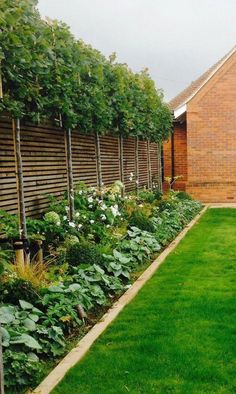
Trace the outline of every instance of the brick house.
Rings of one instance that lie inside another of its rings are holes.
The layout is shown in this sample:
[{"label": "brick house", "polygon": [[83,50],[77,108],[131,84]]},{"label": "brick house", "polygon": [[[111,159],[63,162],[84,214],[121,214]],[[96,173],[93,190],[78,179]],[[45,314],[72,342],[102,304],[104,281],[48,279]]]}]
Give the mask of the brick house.
[{"label": "brick house", "polygon": [[164,176],[173,177],[179,175],[183,177],[176,182],[174,189],[185,190],[195,198],[205,202],[236,202],[236,46],[227,55],[184,90],[170,102],[174,117],[174,129],[170,140],[165,143],[163,148]]}]

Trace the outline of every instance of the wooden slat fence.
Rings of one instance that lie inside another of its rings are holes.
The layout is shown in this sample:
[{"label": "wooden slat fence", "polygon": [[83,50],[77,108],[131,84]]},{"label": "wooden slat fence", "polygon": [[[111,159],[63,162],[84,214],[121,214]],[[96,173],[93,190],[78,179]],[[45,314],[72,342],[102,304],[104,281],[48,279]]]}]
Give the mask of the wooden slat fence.
[{"label": "wooden slat fence", "polygon": [[[45,210],[48,205],[47,193],[60,197],[67,188],[67,178],[65,136],[64,130],[51,124],[37,126],[21,123],[21,148],[23,164],[24,185],[26,214],[30,216],[36,216]],[[11,119],[3,116],[0,120],[0,208],[12,213],[17,213],[17,199],[15,165],[12,125]],[[78,130],[72,130],[72,159],[74,184],[82,181],[89,185],[98,186],[98,163],[94,135],[85,135]],[[121,175],[120,158],[120,145],[118,137],[108,135],[100,137],[101,174],[103,185],[109,185],[120,179]],[[135,190],[135,138],[123,138],[123,166],[125,189],[128,191]],[[141,188],[148,185],[148,166],[147,141],[139,140],[138,145],[138,159],[139,187]],[[152,179],[158,179],[159,175],[158,154],[157,144],[150,142],[150,151],[151,173]],[[130,181],[130,173],[133,173],[133,177]]]}]

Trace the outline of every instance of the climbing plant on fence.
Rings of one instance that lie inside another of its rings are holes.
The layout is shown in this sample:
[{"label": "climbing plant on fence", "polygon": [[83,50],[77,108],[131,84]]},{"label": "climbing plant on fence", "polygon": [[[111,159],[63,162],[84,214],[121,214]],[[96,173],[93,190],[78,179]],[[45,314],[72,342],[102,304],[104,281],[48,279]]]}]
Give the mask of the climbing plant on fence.
[{"label": "climbing plant on fence", "polygon": [[[65,141],[67,152],[68,189],[70,204],[70,217],[73,217],[73,177],[71,161],[71,129],[78,127],[84,133],[95,133],[99,186],[103,185],[99,170],[100,156],[99,136],[109,132],[120,137],[120,168],[121,180],[123,175],[123,162],[122,155],[123,137],[131,136],[136,137],[136,162],[138,162],[138,145],[139,139],[147,139],[147,149],[149,153],[150,142],[160,142],[168,136],[171,128],[172,118],[169,108],[164,102],[162,92],[157,90],[154,83],[146,70],[139,73],[133,73],[126,65],[117,63],[114,54],[108,60],[99,52],[80,40],[76,40],[64,23],[47,19],[43,20],[37,10],[37,0],[1,0],[0,14],[0,111],[5,111],[11,115],[14,120],[14,125],[16,145],[16,168],[21,168],[20,136],[20,120],[25,118],[38,123],[48,118],[57,120],[65,132]],[[22,175],[21,171],[17,170],[19,199],[19,208],[24,198]],[[138,166],[136,166],[136,183],[138,189]],[[24,211],[20,222],[24,221]],[[23,227],[21,222],[21,232]],[[150,173],[149,186],[151,177]]]}]

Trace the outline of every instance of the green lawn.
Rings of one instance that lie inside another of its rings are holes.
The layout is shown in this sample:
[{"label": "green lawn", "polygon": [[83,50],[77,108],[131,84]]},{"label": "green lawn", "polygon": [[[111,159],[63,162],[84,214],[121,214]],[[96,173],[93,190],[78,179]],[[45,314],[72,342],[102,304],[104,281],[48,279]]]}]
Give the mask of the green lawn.
[{"label": "green lawn", "polygon": [[203,393],[236,393],[236,209],[211,209],[205,214],[197,225],[193,228],[133,301],[125,309],[116,320],[99,339],[82,361],[69,371],[65,378],[52,393],[68,394],[79,393],[83,394],[132,393]]}]

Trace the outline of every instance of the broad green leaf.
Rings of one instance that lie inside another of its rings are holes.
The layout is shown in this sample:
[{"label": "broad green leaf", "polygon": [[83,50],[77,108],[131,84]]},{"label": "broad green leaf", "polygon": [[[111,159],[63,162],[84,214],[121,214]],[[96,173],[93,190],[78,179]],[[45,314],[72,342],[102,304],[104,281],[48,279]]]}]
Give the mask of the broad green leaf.
[{"label": "broad green leaf", "polygon": [[41,347],[37,341],[31,336],[27,334],[24,333],[20,335],[13,340],[10,340],[10,343],[13,344],[23,344],[28,347],[32,349],[36,349],[37,350],[41,349]]},{"label": "broad green leaf", "polygon": [[19,300],[19,303],[22,309],[27,310],[32,310],[33,306],[32,304],[23,300]]},{"label": "broad green leaf", "polygon": [[36,329],[36,325],[34,321],[29,318],[26,318],[23,322],[25,328],[29,331],[35,331]]}]

